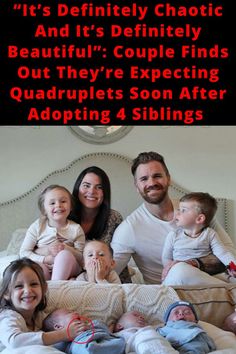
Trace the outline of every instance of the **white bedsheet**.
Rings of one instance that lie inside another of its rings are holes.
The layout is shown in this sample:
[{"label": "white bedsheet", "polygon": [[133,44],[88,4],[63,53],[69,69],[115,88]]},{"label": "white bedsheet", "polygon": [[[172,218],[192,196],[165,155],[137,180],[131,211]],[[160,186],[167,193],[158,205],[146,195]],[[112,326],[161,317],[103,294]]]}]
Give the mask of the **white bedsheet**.
[{"label": "white bedsheet", "polygon": [[62,352],[52,347],[40,345],[34,345],[30,346],[23,346],[19,348],[11,349],[5,349],[0,353],[5,354],[57,354],[62,353]]}]

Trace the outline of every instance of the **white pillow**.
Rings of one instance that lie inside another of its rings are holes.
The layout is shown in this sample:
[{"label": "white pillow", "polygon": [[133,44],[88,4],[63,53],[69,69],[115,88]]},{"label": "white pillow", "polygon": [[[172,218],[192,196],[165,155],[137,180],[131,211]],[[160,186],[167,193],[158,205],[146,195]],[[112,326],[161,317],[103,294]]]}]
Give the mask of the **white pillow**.
[{"label": "white pillow", "polygon": [[121,285],[117,284],[95,284],[82,281],[77,281],[74,280],[70,281],[48,281],[48,305],[45,312],[49,313],[57,308],[67,308],[68,310],[77,311],[82,315],[94,319],[98,319],[109,325],[117,320],[124,312],[123,305],[124,294]]},{"label": "white pillow", "polygon": [[17,254],[18,256],[20,249],[21,245],[25,236],[27,229],[23,228],[19,229],[18,229],[13,232],[11,239],[9,243],[6,251],[6,255],[13,255]]},{"label": "white pillow", "polygon": [[0,279],[2,278],[3,274],[4,271],[7,266],[13,261],[19,258],[19,255],[11,255],[9,256],[1,257],[0,260]]},{"label": "white pillow", "polygon": [[125,294],[126,301],[125,302],[125,311],[137,310],[143,313],[146,319],[150,325],[157,325],[163,322],[163,317],[166,310],[169,305],[174,302],[180,300],[177,293],[173,288],[162,285],[126,284],[123,284],[123,290]]}]

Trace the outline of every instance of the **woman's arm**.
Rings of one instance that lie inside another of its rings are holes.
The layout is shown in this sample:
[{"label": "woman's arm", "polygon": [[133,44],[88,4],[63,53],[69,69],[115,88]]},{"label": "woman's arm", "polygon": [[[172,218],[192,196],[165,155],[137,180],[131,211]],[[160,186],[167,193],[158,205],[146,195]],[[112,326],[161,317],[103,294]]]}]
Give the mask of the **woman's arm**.
[{"label": "woman's arm", "polygon": [[110,213],[105,230],[101,238],[104,242],[109,243],[111,242],[113,235],[116,229],[121,223],[123,220],[122,216],[121,215],[118,211],[112,209],[111,208]]}]

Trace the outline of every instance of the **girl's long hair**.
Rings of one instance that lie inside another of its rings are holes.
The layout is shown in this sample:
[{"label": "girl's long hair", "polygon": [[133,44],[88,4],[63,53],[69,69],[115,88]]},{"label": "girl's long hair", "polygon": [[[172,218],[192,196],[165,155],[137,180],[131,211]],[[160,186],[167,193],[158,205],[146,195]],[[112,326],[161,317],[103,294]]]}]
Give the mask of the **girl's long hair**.
[{"label": "girl's long hair", "polygon": [[[4,309],[9,309],[16,310],[11,300],[11,296],[10,295],[11,291],[11,287],[14,286],[15,281],[19,273],[25,268],[29,268],[36,273],[39,279],[40,284],[42,289],[42,298],[40,302],[35,309],[35,317],[39,311],[44,310],[47,304],[46,294],[47,290],[47,283],[45,279],[43,271],[40,265],[30,259],[26,258],[21,258],[10,263],[10,265],[4,270],[3,277],[1,284],[0,293],[0,311]],[[9,298],[5,296],[9,294]]]}]

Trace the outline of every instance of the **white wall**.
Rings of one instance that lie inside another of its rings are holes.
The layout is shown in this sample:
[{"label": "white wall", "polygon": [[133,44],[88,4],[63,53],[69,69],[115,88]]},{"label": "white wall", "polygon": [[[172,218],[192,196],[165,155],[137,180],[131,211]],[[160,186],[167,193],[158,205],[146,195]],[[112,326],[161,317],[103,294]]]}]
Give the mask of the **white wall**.
[{"label": "white wall", "polygon": [[66,127],[0,127],[0,202],[13,198],[25,192],[40,181],[46,175],[55,169],[59,169],[78,157],[86,153],[108,151],[120,153],[133,158],[141,151],[154,150],[164,155],[171,174],[175,182],[189,190],[206,191],[217,197],[224,197],[231,200],[231,236],[236,241],[236,222],[235,218],[236,194],[236,127],[146,127],[133,127],[130,133],[119,141],[111,144],[101,145],[96,145],[85,143],[78,138]]}]

